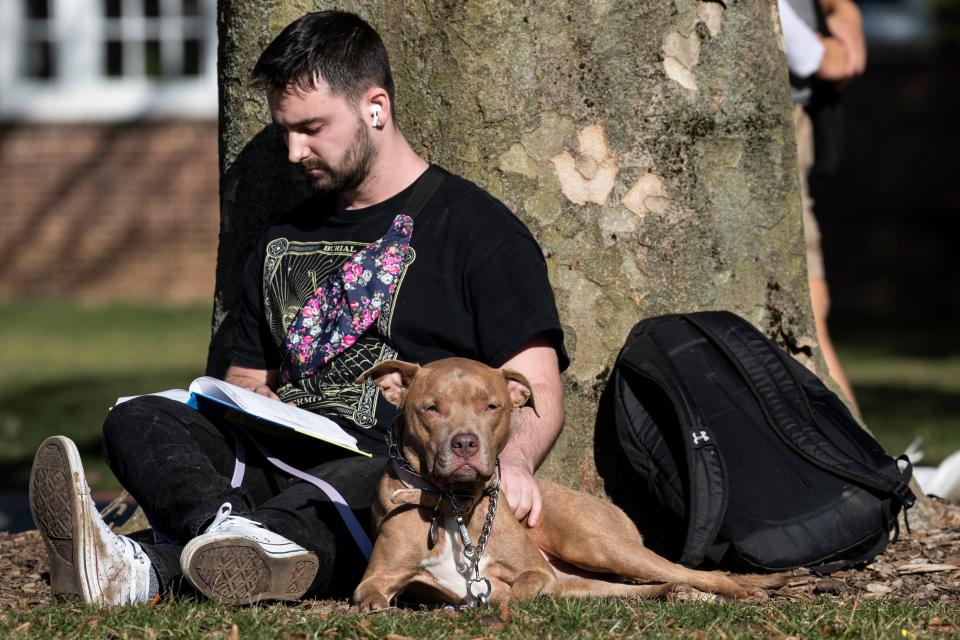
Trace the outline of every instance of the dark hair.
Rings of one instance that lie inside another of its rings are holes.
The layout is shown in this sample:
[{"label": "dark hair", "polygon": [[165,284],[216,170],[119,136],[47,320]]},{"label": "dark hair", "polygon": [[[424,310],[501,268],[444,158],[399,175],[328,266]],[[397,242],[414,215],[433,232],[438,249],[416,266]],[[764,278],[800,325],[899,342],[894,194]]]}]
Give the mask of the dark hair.
[{"label": "dark hair", "polygon": [[358,16],[343,11],[322,11],[309,13],[289,24],[262,52],[252,72],[252,82],[255,87],[266,92],[283,91],[290,86],[306,92],[316,88],[318,79],[324,80],[335,93],[356,101],[370,86],[378,86],[386,90],[392,105],[394,98],[394,87],[387,51],[379,35],[370,25]]}]

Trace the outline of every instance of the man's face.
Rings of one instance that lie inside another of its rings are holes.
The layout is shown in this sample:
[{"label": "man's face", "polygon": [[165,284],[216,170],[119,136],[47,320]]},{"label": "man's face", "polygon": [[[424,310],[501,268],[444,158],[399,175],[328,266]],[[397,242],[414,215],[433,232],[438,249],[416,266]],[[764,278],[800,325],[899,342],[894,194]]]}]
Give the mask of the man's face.
[{"label": "man's face", "polygon": [[363,182],[368,175],[376,152],[369,135],[366,122],[361,117],[358,108],[342,96],[331,93],[328,84],[321,80],[316,88],[308,92],[292,89],[271,94],[268,99],[273,120],[283,129],[289,160],[297,164],[316,190],[338,192],[355,188]]}]

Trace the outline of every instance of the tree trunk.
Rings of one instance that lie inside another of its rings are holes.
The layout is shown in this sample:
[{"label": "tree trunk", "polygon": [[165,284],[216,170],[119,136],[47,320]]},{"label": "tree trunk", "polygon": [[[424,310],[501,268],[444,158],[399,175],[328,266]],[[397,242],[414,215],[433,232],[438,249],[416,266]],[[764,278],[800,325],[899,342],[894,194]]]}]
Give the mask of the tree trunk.
[{"label": "tree trunk", "polygon": [[[565,431],[540,473],[599,493],[593,461],[592,435],[596,403],[611,366],[631,326],[643,317],[672,312],[725,308],[740,313],[816,371],[825,372],[816,342],[807,286],[791,101],[775,1],[743,0],[728,3],[687,0],[560,2],[361,0],[343,3],[378,28],[391,54],[397,87],[397,117],[402,130],[424,157],[476,182],[505,202],[528,226],[543,247],[573,363],[565,375],[567,420]],[[242,262],[266,220],[307,193],[301,180],[288,168],[279,139],[269,126],[264,100],[245,84],[259,50],[287,23],[308,9],[327,8],[327,3],[250,0],[221,0],[220,44],[222,196],[223,221],[210,371],[223,372]]]}]

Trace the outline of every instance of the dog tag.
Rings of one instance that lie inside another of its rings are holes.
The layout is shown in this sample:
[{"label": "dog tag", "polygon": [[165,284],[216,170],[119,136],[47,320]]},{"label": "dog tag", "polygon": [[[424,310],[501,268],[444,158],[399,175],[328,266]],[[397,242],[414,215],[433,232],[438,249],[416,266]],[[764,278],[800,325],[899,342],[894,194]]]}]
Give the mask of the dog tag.
[{"label": "dog tag", "polygon": [[443,517],[436,513],[432,519],[430,530],[430,536],[431,548],[437,545],[440,538],[440,519]]},{"label": "dog tag", "polygon": [[470,583],[468,589],[469,594],[481,605],[486,605],[492,590],[492,586],[490,582],[487,578],[473,578]]}]

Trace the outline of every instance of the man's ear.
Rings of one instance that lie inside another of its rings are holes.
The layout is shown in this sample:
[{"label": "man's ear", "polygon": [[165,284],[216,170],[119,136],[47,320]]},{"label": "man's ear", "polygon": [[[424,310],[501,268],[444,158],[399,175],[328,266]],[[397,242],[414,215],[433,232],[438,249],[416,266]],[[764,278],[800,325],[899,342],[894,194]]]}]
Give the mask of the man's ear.
[{"label": "man's ear", "polygon": [[373,106],[379,107],[378,112],[378,117],[379,125],[375,128],[382,129],[387,121],[393,119],[392,112],[392,105],[389,95],[385,89],[374,84],[364,93],[359,102],[361,114],[366,117],[366,123],[372,124],[371,116]]},{"label": "man's ear", "polygon": [[406,394],[412,380],[420,370],[420,365],[397,360],[386,360],[365,371],[356,379],[355,383],[360,384],[370,378],[381,390],[385,399],[396,407],[402,407]]},{"label": "man's ear", "polygon": [[506,382],[511,401],[514,408],[519,408],[525,406],[530,406],[539,418],[539,414],[536,409],[531,385],[525,377],[518,372],[508,369],[502,368],[500,370]]}]

